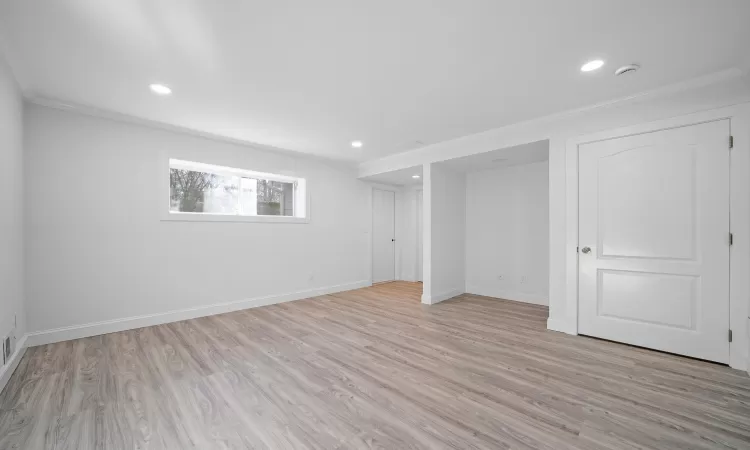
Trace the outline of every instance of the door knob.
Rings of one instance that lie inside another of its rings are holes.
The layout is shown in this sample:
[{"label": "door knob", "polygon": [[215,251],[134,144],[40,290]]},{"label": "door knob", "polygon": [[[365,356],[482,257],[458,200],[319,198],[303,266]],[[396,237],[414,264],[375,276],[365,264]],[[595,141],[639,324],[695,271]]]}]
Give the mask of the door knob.
[{"label": "door knob", "polygon": [[589,252],[591,251],[590,247],[586,246],[588,247],[583,247],[581,251],[585,254],[591,253]]}]

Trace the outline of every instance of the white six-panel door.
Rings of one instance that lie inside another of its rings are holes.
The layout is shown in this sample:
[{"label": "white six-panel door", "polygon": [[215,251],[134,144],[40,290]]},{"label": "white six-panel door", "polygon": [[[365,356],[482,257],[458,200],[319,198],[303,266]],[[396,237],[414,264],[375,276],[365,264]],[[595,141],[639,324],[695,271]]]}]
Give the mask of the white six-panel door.
[{"label": "white six-panel door", "polygon": [[392,281],[395,279],[395,193],[391,191],[387,191],[378,189],[373,189],[373,246],[372,250],[373,258],[373,283]]},{"label": "white six-panel door", "polygon": [[730,132],[728,119],[587,144],[579,146],[579,333],[689,356],[726,363],[729,359],[729,156],[728,139]]}]

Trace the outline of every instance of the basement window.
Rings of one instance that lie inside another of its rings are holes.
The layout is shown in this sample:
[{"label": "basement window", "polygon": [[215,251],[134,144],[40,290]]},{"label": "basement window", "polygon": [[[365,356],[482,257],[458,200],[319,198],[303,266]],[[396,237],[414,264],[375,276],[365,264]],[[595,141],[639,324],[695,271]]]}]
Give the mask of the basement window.
[{"label": "basement window", "polygon": [[168,211],[164,218],[168,220],[207,221],[287,222],[308,223],[306,179],[253,171],[174,159],[169,159],[169,196]]}]

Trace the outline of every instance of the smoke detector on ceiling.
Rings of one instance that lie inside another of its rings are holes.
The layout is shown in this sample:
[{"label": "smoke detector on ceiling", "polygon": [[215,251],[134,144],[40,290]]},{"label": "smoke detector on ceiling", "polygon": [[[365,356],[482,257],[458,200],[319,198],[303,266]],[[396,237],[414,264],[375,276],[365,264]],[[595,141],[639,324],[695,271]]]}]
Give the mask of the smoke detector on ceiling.
[{"label": "smoke detector on ceiling", "polygon": [[635,72],[641,68],[638,64],[628,64],[630,65],[626,65],[619,68],[615,71],[615,75],[618,76],[628,73],[632,73]]}]

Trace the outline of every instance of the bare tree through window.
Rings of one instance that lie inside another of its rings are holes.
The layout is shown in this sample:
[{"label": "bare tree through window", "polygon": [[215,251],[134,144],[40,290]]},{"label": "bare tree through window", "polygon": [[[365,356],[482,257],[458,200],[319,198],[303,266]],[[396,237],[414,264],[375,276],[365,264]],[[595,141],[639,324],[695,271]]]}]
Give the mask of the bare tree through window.
[{"label": "bare tree through window", "polygon": [[238,186],[231,178],[211,173],[171,168],[170,173],[170,189],[171,209],[182,212],[214,212],[227,213],[234,212],[234,200],[237,196]]},{"label": "bare tree through window", "polygon": [[227,176],[206,172],[177,168],[170,168],[170,210],[178,212],[232,214],[270,216],[294,216],[294,183],[235,176]]},{"label": "bare tree through window", "polygon": [[257,189],[258,215],[292,215],[290,214],[285,214],[283,206],[285,198],[285,194],[293,184],[267,180],[258,180]]}]

